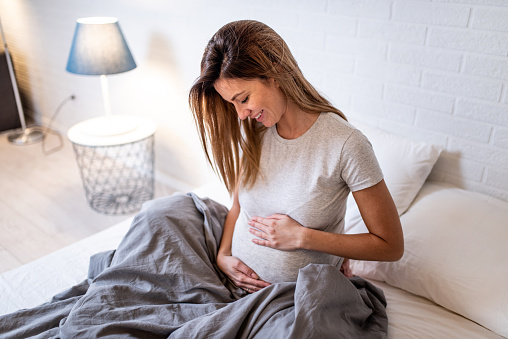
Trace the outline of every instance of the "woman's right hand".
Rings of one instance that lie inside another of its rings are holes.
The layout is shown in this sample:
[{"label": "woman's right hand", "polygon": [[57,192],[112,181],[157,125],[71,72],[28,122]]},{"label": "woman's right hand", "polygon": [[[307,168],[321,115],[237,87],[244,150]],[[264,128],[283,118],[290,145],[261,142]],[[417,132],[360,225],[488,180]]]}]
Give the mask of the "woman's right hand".
[{"label": "woman's right hand", "polygon": [[269,286],[270,284],[260,279],[254,271],[237,258],[230,255],[225,255],[219,253],[217,257],[217,264],[221,271],[225,274],[232,280],[235,285],[241,288],[249,293],[253,293],[258,291],[265,287]]}]

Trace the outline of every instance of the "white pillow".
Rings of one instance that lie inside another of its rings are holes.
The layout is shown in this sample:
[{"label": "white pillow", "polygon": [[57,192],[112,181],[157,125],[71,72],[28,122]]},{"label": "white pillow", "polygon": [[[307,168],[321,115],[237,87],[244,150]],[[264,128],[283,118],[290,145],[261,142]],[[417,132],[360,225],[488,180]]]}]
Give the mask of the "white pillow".
[{"label": "white pillow", "polygon": [[442,306],[466,317],[503,336],[508,338],[508,203],[480,194],[436,184],[428,183],[424,187],[413,205],[401,218],[405,241],[405,253],[399,262],[374,262],[352,261],[351,265],[354,274],[368,278],[379,280],[412,293],[429,299]]},{"label": "white pillow", "polygon": [[[402,215],[408,208],[418,193],[440,155],[441,149],[437,146],[410,140],[362,123],[354,121],[352,124],[367,136],[372,145],[377,158],[384,175],[384,179],[396,205],[399,215]],[[351,193],[348,198],[345,220],[345,233],[363,233],[367,231]]]}]

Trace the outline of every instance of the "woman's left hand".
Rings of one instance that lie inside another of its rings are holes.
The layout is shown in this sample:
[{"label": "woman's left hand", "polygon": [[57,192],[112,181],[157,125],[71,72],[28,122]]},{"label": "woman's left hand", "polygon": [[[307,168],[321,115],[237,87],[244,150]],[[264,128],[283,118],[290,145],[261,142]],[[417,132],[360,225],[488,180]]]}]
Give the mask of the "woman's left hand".
[{"label": "woman's left hand", "polygon": [[295,250],[301,248],[302,238],[303,232],[305,228],[299,223],[287,215],[275,214],[266,218],[254,217],[249,221],[249,225],[252,226],[249,231],[256,236],[252,241],[256,244],[281,250]]},{"label": "woman's left hand", "polygon": [[348,278],[350,278],[354,276],[354,275],[350,266],[350,261],[348,258],[344,258],[343,262],[340,268],[340,271]]}]

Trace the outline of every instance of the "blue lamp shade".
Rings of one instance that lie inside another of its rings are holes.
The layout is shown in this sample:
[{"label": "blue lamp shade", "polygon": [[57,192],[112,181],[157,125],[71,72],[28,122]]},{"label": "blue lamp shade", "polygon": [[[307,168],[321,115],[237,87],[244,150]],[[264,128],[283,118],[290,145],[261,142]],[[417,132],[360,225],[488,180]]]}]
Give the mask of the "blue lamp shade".
[{"label": "blue lamp shade", "polygon": [[88,18],[78,19],[67,65],[66,70],[72,73],[86,75],[105,75],[125,72],[136,68],[136,64],[133,58],[119,26],[118,19],[106,17],[94,17]]}]

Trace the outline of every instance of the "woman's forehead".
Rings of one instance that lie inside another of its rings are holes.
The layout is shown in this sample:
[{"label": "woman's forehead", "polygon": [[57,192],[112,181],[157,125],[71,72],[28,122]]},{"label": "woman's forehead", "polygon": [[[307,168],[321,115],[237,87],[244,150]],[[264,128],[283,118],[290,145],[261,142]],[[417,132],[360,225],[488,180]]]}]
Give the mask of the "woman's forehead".
[{"label": "woman's forehead", "polygon": [[234,101],[239,94],[252,88],[258,85],[260,81],[259,79],[253,79],[229,78],[219,78],[214,84],[215,89],[225,100],[230,101]]}]

